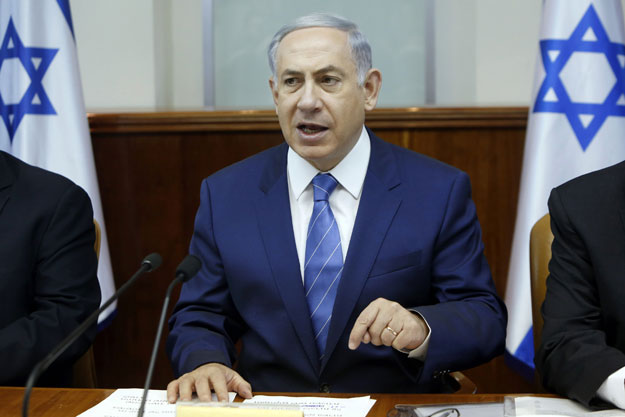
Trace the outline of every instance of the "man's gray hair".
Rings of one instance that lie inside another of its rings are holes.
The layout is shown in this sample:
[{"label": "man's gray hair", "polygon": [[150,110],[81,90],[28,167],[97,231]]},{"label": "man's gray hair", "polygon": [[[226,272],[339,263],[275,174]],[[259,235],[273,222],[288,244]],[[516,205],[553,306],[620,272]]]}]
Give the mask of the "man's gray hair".
[{"label": "man's gray hair", "polygon": [[283,26],[274,36],[268,47],[268,53],[269,65],[274,78],[277,82],[277,74],[276,61],[277,51],[280,43],[285,36],[294,31],[299,29],[317,27],[323,27],[334,28],[346,32],[348,36],[348,40],[357,71],[358,83],[363,86],[368,69],[372,68],[371,48],[368,42],[355,23],[336,15],[321,13],[314,13],[296,19],[293,23]]}]

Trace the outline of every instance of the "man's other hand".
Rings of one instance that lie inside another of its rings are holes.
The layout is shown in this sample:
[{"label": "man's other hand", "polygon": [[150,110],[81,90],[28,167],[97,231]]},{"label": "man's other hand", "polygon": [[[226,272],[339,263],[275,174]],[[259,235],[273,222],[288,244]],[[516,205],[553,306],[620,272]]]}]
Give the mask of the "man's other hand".
[{"label": "man's other hand", "polygon": [[251,385],[235,371],[222,364],[216,363],[209,363],[199,367],[192,371],[169,383],[167,387],[167,398],[169,403],[175,403],[179,396],[181,401],[190,401],[192,397],[192,393],[196,392],[200,401],[205,402],[210,402],[212,398],[211,390],[215,392],[219,401],[228,401],[228,392],[233,391],[242,397],[247,399],[252,397]]},{"label": "man's other hand", "polygon": [[391,346],[398,350],[413,350],[420,346],[428,335],[428,326],[420,316],[404,308],[396,302],[382,298],[378,298],[367,306],[358,317],[349,337],[348,347],[353,351],[362,343],[371,343],[377,346]]}]

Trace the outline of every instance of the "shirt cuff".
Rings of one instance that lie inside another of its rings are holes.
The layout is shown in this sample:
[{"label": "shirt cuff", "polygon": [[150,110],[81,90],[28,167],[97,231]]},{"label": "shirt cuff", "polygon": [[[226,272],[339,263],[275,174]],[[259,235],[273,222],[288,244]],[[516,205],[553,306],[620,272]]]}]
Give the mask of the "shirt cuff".
[{"label": "shirt cuff", "polygon": [[622,409],[625,409],[625,368],[624,366],[610,375],[602,384],[597,391],[597,395],[604,400],[609,402]]},{"label": "shirt cuff", "polygon": [[413,310],[408,310],[415,314],[419,315],[426,325],[428,330],[428,334],[426,338],[421,345],[416,348],[412,350],[404,349],[399,350],[404,353],[408,354],[408,358],[413,359],[419,360],[424,362],[426,358],[429,345],[430,338],[432,333],[432,331],[429,325],[423,316],[417,311]]}]

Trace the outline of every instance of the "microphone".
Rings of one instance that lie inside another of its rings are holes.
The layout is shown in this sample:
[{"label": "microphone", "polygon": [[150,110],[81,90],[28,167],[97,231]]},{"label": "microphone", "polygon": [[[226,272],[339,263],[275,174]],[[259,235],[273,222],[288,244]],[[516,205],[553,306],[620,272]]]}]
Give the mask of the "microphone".
[{"label": "microphone", "polygon": [[150,387],[160,340],[161,337],[167,309],[173,288],[179,283],[183,283],[195,276],[201,267],[201,261],[196,256],[188,254],[182,261],[176,269],[176,276],[167,289],[165,298],[163,304],[157,331],[152,352],[140,405],[137,416],[143,417],[147,395]]},{"label": "microphone", "polygon": [[88,317],[64,339],[42,360],[35,365],[28,377],[23,398],[22,417],[28,417],[29,400],[32,389],[37,379],[59,356],[87,330],[89,326],[95,322],[102,311],[109,307],[125,290],[135,282],[137,278],[147,272],[151,272],[160,266],[162,262],[161,256],[157,253],[152,253],[143,259],[140,267],[131,278],[118,289],[110,298]]}]

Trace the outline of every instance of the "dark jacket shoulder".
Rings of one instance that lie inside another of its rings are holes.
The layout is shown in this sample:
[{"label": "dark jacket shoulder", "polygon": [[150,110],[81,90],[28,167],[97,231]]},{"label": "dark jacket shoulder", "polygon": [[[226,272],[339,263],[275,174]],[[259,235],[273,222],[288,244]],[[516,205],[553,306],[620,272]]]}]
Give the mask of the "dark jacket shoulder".
[{"label": "dark jacket shoulder", "polygon": [[566,207],[570,215],[602,212],[611,207],[621,206],[623,201],[625,201],[625,161],[617,164],[579,176],[566,182],[552,190],[550,201],[550,207],[552,207],[553,199],[558,199],[563,207]]},{"label": "dark jacket shoulder", "polygon": [[0,173],[6,178],[15,181],[20,181],[20,185],[31,187],[33,190],[42,191],[49,190],[51,186],[55,191],[59,188],[65,188],[77,185],[69,179],[61,175],[29,164],[5,152],[0,151]]}]

